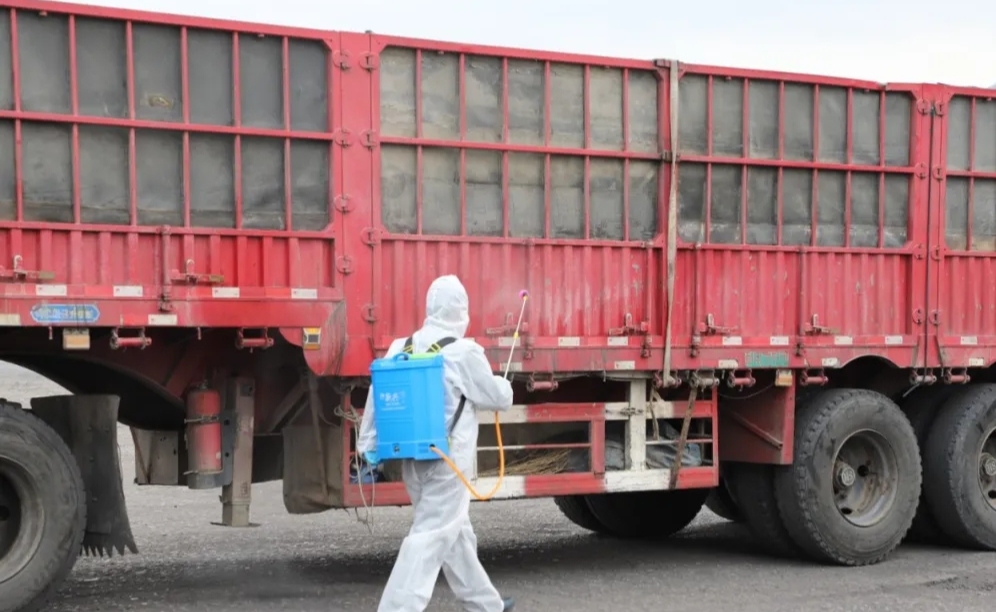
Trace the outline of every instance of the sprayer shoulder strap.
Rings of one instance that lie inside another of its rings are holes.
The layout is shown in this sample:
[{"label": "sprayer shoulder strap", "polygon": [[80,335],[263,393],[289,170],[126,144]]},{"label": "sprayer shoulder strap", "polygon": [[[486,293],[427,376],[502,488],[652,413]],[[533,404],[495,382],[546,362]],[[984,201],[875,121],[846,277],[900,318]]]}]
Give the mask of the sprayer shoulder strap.
[{"label": "sprayer shoulder strap", "polygon": [[[462,394],[460,400],[448,433],[451,436],[464,410],[466,402],[466,397]],[[456,341],[456,338],[451,337],[447,337],[437,341],[430,346],[427,353],[437,353],[447,346]],[[403,352],[410,354],[414,353],[413,344],[413,337],[407,338],[403,347]]]}]

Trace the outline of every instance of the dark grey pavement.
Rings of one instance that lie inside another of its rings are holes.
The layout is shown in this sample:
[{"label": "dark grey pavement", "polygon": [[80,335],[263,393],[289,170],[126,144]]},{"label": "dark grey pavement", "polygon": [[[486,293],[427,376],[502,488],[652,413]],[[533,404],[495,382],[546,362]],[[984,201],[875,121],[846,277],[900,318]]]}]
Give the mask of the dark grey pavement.
[{"label": "dark grey pavement", "polygon": [[[502,593],[516,596],[521,612],[603,611],[608,610],[794,612],[801,610],[899,612],[992,611],[996,598],[996,554],[904,546],[892,560],[870,568],[844,569],[771,559],[754,553],[752,540],[744,530],[705,511],[687,531],[664,543],[622,542],[591,535],[563,519],[550,499],[475,504],[472,515],[479,537],[480,556]],[[82,559],[53,610],[80,612],[119,610],[206,611],[373,611],[409,522],[408,508],[374,509],[373,535],[350,513],[341,511],[303,517],[284,514],[279,482],[256,487],[253,519],[261,526],[237,531],[209,524],[221,516],[216,493],[128,487],[132,523],[142,555],[108,560]],[[430,610],[459,610],[442,581]]]}]

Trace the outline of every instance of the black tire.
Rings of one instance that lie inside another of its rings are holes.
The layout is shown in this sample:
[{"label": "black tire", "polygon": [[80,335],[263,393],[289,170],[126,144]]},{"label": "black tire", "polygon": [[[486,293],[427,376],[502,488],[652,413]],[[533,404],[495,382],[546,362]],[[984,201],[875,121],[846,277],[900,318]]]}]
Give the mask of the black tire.
[{"label": "black tire", "polygon": [[[921,488],[921,473],[919,448],[911,425],[896,404],[881,394],[865,390],[831,389],[813,398],[796,414],[793,465],[775,472],[775,494],[786,529],[803,553],[816,561],[853,566],[875,564],[887,558],[904,538],[913,520]],[[866,486],[875,487],[876,476],[884,470],[893,472],[882,477],[888,482],[883,488],[890,496],[872,508],[879,510],[877,519],[862,516],[860,506],[848,513],[838,508],[834,493],[835,463],[838,453],[852,447],[852,443],[878,449],[881,458],[869,472],[860,462],[856,469],[861,485],[852,490],[859,492]],[[862,527],[853,523],[860,519],[868,520]]]},{"label": "black tire", "polygon": [[751,464],[741,463],[732,471],[730,483],[735,495],[740,502],[740,509],[747,527],[758,542],[768,553],[778,557],[793,558],[801,556],[800,548],[795,544],[785,526],[776,501],[774,480],[776,469],[790,469],[785,467],[760,464]]},{"label": "black tire", "polygon": [[731,475],[729,470],[723,470],[727,473],[721,476],[719,486],[714,489],[712,489],[705,502],[705,506],[716,515],[726,520],[738,523],[743,522],[743,517],[739,505],[737,497],[731,489],[728,480]]},{"label": "black tire", "polygon": [[18,517],[18,523],[10,531],[24,534],[0,550],[0,612],[33,612],[42,608],[64,581],[71,570],[80,552],[86,521],[86,496],[77,463],[67,446],[54,430],[29,413],[7,406],[0,406],[0,478],[16,496],[6,497],[17,506],[4,514]]},{"label": "black tire", "polygon": [[[911,423],[919,444],[922,463],[924,459],[927,436],[943,404],[955,393],[967,391],[968,387],[945,385],[941,386],[921,387],[908,396],[902,404],[902,409]],[[910,530],[907,535],[907,540],[921,543],[938,544],[946,543],[948,539],[940,529],[926,499],[925,491],[928,486],[925,473],[916,512]],[[925,465],[921,467],[925,472]]]},{"label": "black tire", "polygon": [[563,515],[576,525],[584,529],[601,534],[606,534],[607,530],[595,516],[588,506],[584,495],[570,495],[568,496],[560,496],[554,497],[554,502]]},{"label": "black tire", "polygon": [[668,537],[680,531],[689,525],[701,510],[711,489],[684,489],[673,491],[650,491],[587,496],[587,503],[593,515],[604,527],[607,533],[620,538],[636,538],[659,539]]},{"label": "black tire", "polygon": [[996,384],[982,384],[969,387],[967,391],[953,396],[946,402],[929,433],[924,454],[925,497],[940,529],[958,545],[971,549],[996,550],[996,512],[982,492],[979,479],[979,458],[983,443],[996,427]]}]

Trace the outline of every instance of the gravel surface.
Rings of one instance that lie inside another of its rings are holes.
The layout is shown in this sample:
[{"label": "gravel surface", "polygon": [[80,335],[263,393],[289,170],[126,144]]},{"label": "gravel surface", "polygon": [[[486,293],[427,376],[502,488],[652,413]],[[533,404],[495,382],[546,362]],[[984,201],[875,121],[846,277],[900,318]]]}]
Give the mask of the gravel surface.
[{"label": "gravel surface", "polygon": [[[620,542],[591,535],[563,519],[550,499],[473,504],[472,516],[479,538],[480,555],[499,591],[516,597],[520,612],[602,611],[611,606],[621,610],[774,612],[831,611],[962,612],[992,610],[996,586],[996,554],[903,546],[891,560],[869,568],[845,569],[771,559],[755,553],[751,539],[743,529],[704,511],[690,528],[665,543]],[[220,519],[219,492],[126,485],[131,523],[142,554],[109,559],[81,558],[66,587],[49,609],[55,612],[128,611],[373,611],[410,520],[408,508],[375,509],[372,536],[351,512],[338,511],[309,516],[288,516],[283,508],[280,482],[254,487],[253,519],[259,527],[232,530],[210,524]],[[58,387],[8,366],[1,366],[0,377],[8,399],[25,402],[32,396],[61,393]],[[125,482],[133,481],[133,450],[127,430],[122,428],[120,439]],[[460,610],[442,580],[430,610]]]}]

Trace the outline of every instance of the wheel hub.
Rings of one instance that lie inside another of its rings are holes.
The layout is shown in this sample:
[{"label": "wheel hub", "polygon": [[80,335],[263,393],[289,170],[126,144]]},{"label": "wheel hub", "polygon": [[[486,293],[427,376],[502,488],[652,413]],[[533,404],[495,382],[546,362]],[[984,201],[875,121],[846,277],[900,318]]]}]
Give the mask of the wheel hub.
[{"label": "wheel hub", "polygon": [[0,472],[0,561],[4,560],[13,547],[20,531],[20,511],[21,505],[19,497],[11,481]]},{"label": "wheel hub", "polygon": [[843,441],[837,452],[834,463],[833,482],[833,491],[836,507],[845,520],[859,527],[869,527],[884,519],[892,508],[897,492],[897,483],[899,476],[898,461],[892,448],[884,436],[872,430],[864,430],[855,433]]},{"label": "wheel hub", "polygon": [[991,431],[984,441],[979,458],[979,480],[980,488],[985,499],[992,508],[996,511],[996,431]]},{"label": "wheel hub", "polygon": [[43,509],[37,504],[38,492],[34,482],[20,465],[0,457],[0,584],[18,573],[33,557],[41,541],[45,519]]}]

